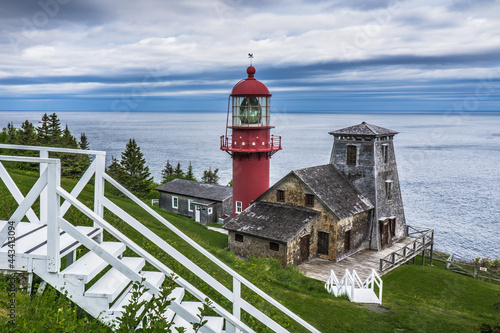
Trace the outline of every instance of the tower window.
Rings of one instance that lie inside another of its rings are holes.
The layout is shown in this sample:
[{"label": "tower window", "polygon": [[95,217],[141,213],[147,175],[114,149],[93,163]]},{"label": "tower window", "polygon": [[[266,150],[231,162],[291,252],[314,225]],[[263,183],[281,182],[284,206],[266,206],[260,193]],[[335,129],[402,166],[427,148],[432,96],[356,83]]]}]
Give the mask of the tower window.
[{"label": "tower window", "polygon": [[357,153],[357,146],[352,145],[348,145],[347,148],[347,155],[346,164],[355,166],[356,165]]},{"label": "tower window", "polygon": [[240,201],[236,201],[236,213],[239,214],[242,212],[242,202]]},{"label": "tower window", "polygon": [[274,242],[270,242],[270,250],[277,251],[279,251],[279,244]]},{"label": "tower window", "polygon": [[278,189],[276,193],[277,197],[277,199],[276,197],[277,202],[285,202],[285,190],[282,189]]},{"label": "tower window", "polygon": [[396,230],[396,218],[391,218],[389,219],[390,225],[390,229],[391,237],[395,237],[396,235],[395,228]]},{"label": "tower window", "polygon": [[383,163],[386,164],[388,163],[388,155],[389,151],[388,146],[387,144],[383,144],[382,147],[382,153],[383,159]]},{"label": "tower window", "polygon": [[305,194],[305,206],[308,207],[314,207],[314,195],[312,194]]},{"label": "tower window", "polygon": [[243,235],[241,234],[235,234],[235,241],[239,242],[243,242]]},{"label": "tower window", "polygon": [[392,200],[392,199],[393,181],[389,180],[385,182],[386,194],[386,199],[388,200]]}]

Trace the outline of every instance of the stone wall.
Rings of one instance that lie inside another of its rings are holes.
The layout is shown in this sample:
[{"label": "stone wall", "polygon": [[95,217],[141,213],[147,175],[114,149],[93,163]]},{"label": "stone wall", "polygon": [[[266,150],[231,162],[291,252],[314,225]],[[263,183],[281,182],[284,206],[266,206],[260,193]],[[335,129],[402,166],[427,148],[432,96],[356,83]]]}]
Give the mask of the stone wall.
[{"label": "stone wall", "polygon": [[287,253],[286,244],[282,243],[278,243],[279,245],[279,251],[275,251],[270,249],[270,245],[271,241],[259,238],[246,235],[242,235],[243,237],[243,242],[236,241],[235,238],[236,233],[233,231],[228,231],[228,243],[229,249],[233,250],[236,254],[240,256],[247,257],[251,255],[258,257],[268,257],[276,259],[280,261],[283,265],[287,265]]}]

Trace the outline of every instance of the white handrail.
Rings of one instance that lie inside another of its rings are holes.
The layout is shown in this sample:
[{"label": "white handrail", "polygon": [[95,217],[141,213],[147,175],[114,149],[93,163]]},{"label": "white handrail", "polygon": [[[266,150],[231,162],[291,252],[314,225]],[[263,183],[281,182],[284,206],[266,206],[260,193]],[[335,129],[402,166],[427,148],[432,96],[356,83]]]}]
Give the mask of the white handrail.
[{"label": "white handrail", "polygon": [[[52,152],[67,153],[77,154],[92,155],[101,155],[105,156],[106,152],[102,151],[88,150],[77,149],[67,148],[52,147],[38,146],[18,145],[10,144],[0,144],[0,148],[9,149],[19,150],[44,151]],[[46,162],[41,162],[44,163]]]}]

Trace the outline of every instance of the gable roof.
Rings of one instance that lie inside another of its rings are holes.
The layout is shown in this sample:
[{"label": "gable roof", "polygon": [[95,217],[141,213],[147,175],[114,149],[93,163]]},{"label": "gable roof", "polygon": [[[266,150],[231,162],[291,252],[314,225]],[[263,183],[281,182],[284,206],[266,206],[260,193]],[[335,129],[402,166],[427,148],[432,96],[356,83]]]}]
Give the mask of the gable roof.
[{"label": "gable roof", "polygon": [[377,136],[394,135],[399,133],[396,131],[377,126],[369,124],[365,122],[361,122],[363,123],[356,125],[341,129],[330,132],[328,134],[335,135],[352,135],[373,136]]},{"label": "gable roof", "polygon": [[317,198],[323,202],[340,220],[368,210],[374,208],[373,204],[359,192],[351,182],[337,169],[331,164],[326,164],[292,171],[292,174],[296,175],[314,194]]},{"label": "gable roof", "polygon": [[179,179],[175,179],[171,181],[160,186],[155,189],[162,192],[167,192],[182,195],[205,199],[218,201],[222,201],[232,196],[232,187],[225,186],[212,184],[208,184],[185,180]]},{"label": "gable roof", "polygon": [[320,212],[313,210],[304,208],[265,202],[254,202],[245,210],[229,222],[222,227],[226,229],[243,234],[255,236],[284,243],[287,243],[297,236],[302,230],[319,216]]}]

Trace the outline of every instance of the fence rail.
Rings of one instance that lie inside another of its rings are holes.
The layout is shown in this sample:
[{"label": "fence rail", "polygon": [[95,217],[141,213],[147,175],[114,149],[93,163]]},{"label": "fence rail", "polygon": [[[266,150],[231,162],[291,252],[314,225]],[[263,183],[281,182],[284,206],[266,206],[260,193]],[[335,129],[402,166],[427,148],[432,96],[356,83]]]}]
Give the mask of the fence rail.
[{"label": "fence rail", "polygon": [[435,260],[442,262],[446,264],[446,269],[460,274],[471,276],[476,279],[479,278],[500,282],[500,277],[496,274],[487,271],[487,267],[483,267],[470,263],[462,262],[457,260],[455,254],[448,255],[443,253],[438,252],[434,254],[435,256]]},{"label": "fence rail", "polygon": [[[380,272],[385,273],[401,265],[411,259],[415,257],[429,247],[432,249],[434,241],[434,229],[422,229],[412,226],[407,226],[407,235],[415,239],[409,244],[400,249],[393,252],[383,258],[380,259]],[[432,263],[432,254],[431,256],[431,265]]]}]

